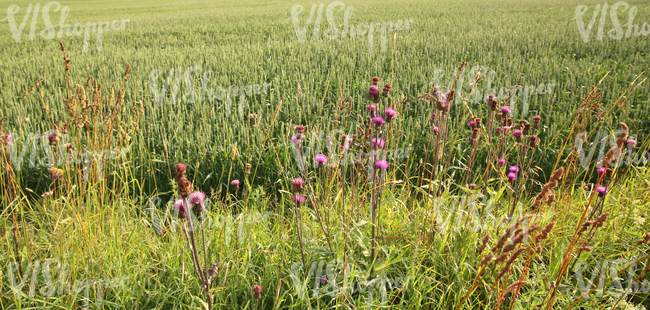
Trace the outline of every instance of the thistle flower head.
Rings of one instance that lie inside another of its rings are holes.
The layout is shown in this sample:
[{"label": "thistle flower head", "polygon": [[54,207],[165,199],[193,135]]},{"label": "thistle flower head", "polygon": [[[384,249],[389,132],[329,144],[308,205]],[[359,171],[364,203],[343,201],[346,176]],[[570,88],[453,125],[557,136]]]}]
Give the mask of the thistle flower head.
[{"label": "thistle flower head", "polygon": [[375,85],[373,85],[369,87],[368,96],[370,97],[371,95],[374,99],[374,96],[379,95],[379,90],[377,86]]},{"label": "thistle flower head", "polygon": [[512,135],[516,140],[517,142],[521,142],[522,140],[522,131],[520,130],[514,130],[512,134]]},{"label": "thistle flower head", "polygon": [[633,139],[629,139],[628,141],[627,139],[627,145],[629,149],[634,149],[637,144],[638,143],[634,140]]},{"label": "thistle flower head", "polygon": [[381,127],[385,122],[385,121],[381,116],[377,116],[372,118],[372,122],[377,126],[375,127]]},{"label": "thistle flower head", "polygon": [[506,164],[506,160],[504,158],[500,158],[499,160],[498,158],[498,162],[500,165],[504,165]]},{"label": "thistle flower head", "polygon": [[477,185],[474,183],[472,183],[468,185],[469,189],[473,190],[474,189],[475,189]]},{"label": "thistle flower head", "polygon": [[321,168],[326,161],[327,161],[327,157],[323,154],[319,154],[315,156],[315,161],[318,162],[318,163]]},{"label": "thistle flower head", "polygon": [[304,183],[303,179],[299,178],[293,179],[292,186],[295,192],[302,192],[303,190],[303,185]]},{"label": "thistle flower head", "polygon": [[391,92],[392,87],[393,86],[389,83],[386,83],[383,90],[382,95],[384,97],[388,97],[389,95],[390,90]]},{"label": "thistle flower head", "polygon": [[240,185],[240,181],[237,179],[235,179],[231,181],[230,184],[231,185],[236,189],[238,189]]},{"label": "thistle flower head", "polygon": [[504,116],[511,113],[511,111],[509,107],[508,106],[505,106],[501,107],[501,111],[503,115],[504,113]]},{"label": "thistle flower head", "polygon": [[485,101],[486,101],[487,104],[491,104],[493,100],[494,100],[496,96],[493,94],[491,94],[487,96]]},{"label": "thistle flower head", "polygon": [[539,139],[535,136],[537,135],[532,135],[530,138],[530,147],[535,147],[538,145]]},{"label": "thistle flower head", "polygon": [[292,201],[298,205],[299,207],[300,205],[301,204],[306,202],[306,201],[305,197],[301,195],[297,194],[293,196]]},{"label": "thistle flower head", "polygon": [[373,117],[376,115],[377,107],[376,105],[372,104],[370,105],[368,105],[366,109],[369,114]]},{"label": "thistle flower head", "polygon": [[174,208],[178,215],[178,218],[182,219],[186,218],[186,214],[187,210],[185,205],[184,204],[183,199],[177,199],[174,204]]},{"label": "thistle flower head", "polygon": [[385,141],[380,138],[373,138],[371,141],[372,145],[376,148],[379,147],[384,147],[385,145]]},{"label": "thistle flower head", "polygon": [[7,134],[6,136],[6,140],[7,144],[8,144],[12,143],[13,139],[13,136],[11,134]]},{"label": "thistle flower head", "polygon": [[297,134],[304,134],[305,130],[305,127],[301,125],[299,125],[295,127],[295,130]]},{"label": "thistle flower head", "polygon": [[541,119],[541,116],[537,115],[538,116],[533,117],[534,124],[533,125],[534,128],[539,128],[540,123]]},{"label": "thistle flower head", "polygon": [[396,111],[394,109],[390,108],[388,108],[387,110],[386,108],[384,115],[386,116],[386,120],[387,122],[391,122],[393,117],[396,115]]},{"label": "thistle flower head", "polygon": [[439,132],[439,128],[438,126],[434,126],[432,129],[433,132],[436,136]]},{"label": "thistle flower head", "polygon": [[299,137],[298,139],[298,134],[295,135],[291,137],[291,141],[295,146],[299,146],[298,145],[300,141]]},{"label": "thistle flower head", "polygon": [[473,120],[469,122],[468,125],[471,129],[472,128],[476,127],[477,124],[476,121]]},{"label": "thistle flower head", "polygon": [[437,118],[437,117],[436,113],[432,113],[431,117],[430,118],[432,122],[435,122]]},{"label": "thistle flower head", "polygon": [[386,170],[388,168],[389,164],[387,161],[383,160],[380,160],[375,163],[375,168],[383,170]]},{"label": "thistle flower head", "polygon": [[50,135],[48,136],[49,144],[50,145],[54,145],[56,143],[57,137],[54,135]]},{"label": "thistle flower head", "polygon": [[196,191],[194,192],[188,196],[188,199],[193,206],[193,210],[198,213],[202,212],[204,209],[204,205],[205,193],[204,193],[200,191]]},{"label": "thistle flower head", "polygon": [[597,170],[597,171],[599,175],[601,175],[606,172],[606,168],[604,167],[602,167]]},{"label": "thistle flower head", "polygon": [[509,171],[513,173],[519,172],[519,168],[516,166],[511,166],[510,168],[509,166]]},{"label": "thistle flower head", "polygon": [[497,127],[496,129],[496,133],[495,131],[496,136],[500,136],[501,135],[502,129],[501,127]]},{"label": "thistle flower head", "polygon": [[514,172],[510,172],[507,176],[509,180],[513,180],[516,179],[516,174]]},{"label": "thistle flower head", "polygon": [[372,82],[373,80],[373,85],[377,86],[381,80],[380,79],[379,77],[373,77]]},{"label": "thistle flower head", "polygon": [[608,194],[608,189],[606,187],[602,186],[598,186],[596,189],[597,194],[598,192],[599,197],[603,197]]},{"label": "thistle flower head", "polygon": [[261,298],[262,288],[260,285],[256,285],[253,287],[254,299],[259,299]]}]

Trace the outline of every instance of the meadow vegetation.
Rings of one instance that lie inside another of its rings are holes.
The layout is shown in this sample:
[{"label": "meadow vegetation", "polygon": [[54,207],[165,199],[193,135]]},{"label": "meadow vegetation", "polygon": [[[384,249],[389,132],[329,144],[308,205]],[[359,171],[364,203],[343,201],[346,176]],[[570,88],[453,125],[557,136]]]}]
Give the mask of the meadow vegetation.
[{"label": "meadow vegetation", "polygon": [[[41,17],[30,15],[18,44],[8,24],[0,25],[3,61],[0,65],[0,221],[0,309],[358,309],[645,309],[650,303],[649,251],[650,161],[647,36],[596,39],[599,17],[587,43],[574,18],[577,5],[587,5],[586,24],[599,2],[557,1],[355,1],[338,4],[333,16],[339,23],[378,25],[371,51],[368,36],[333,37],[326,15],[329,3],[324,2],[318,41],[313,35],[321,2],[247,1],[70,3],[66,24],[129,20],[121,30],[103,33],[101,50],[95,48],[96,32],[85,51],[83,34],[46,39],[38,33],[47,27]],[[650,7],[630,0],[637,8],[636,23],[650,22]],[[17,4],[16,22],[19,26],[30,3],[3,3],[2,8]],[[382,37],[381,27],[400,20],[409,24]],[[292,12],[298,12],[300,28],[293,27]],[[605,33],[613,27],[612,21],[603,19]],[[619,20],[626,21],[627,13],[619,10]],[[29,37],[33,19],[36,36]],[[304,26],[313,9],[314,19]]]}]

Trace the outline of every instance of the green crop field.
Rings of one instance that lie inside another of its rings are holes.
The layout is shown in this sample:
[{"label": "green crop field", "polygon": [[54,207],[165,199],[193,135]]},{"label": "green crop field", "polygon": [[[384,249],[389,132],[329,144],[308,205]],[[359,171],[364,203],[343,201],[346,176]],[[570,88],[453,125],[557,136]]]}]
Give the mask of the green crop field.
[{"label": "green crop field", "polygon": [[36,2],[0,0],[0,233],[0,309],[645,309],[650,306],[650,170],[650,98],[649,94],[650,6],[646,1],[505,0],[465,1],[410,0],[378,1],[64,1]]}]

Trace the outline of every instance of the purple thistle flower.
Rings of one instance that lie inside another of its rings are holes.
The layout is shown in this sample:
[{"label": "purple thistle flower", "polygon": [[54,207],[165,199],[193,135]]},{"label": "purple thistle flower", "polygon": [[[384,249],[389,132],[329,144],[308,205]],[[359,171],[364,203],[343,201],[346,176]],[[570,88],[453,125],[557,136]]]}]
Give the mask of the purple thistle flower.
[{"label": "purple thistle flower", "polygon": [[534,128],[539,128],[540,123],[541,119],[541,116],[537,115],[538,116],[533,117],[534,124],[533,125]]},{"label": "purple thistle flower", "polygon": [[596,191],[599,195],[599,197],[603,197],[608,194],[608,189],[606,187],[602,186],[598,186],[596,190]]},{"label": "purple thistle flower", "polygon": [[468,125],[471,129],[472,128],[476,127],[476,121],[473,120],[469,122]]},{"label": "purple thistle flower", "polygon": [[507,176],[510,181],[511,179],[511,181],[515,179],[516,178],[516,174],[514,172],[510,172]]},{"label": "purple thistle flower", "polygon": [[500,165],[504,165],[506,164],[506,160],[504,158],[500,158],[499,160],[498,158],[498,162]]},{"label": "purple thistle flower", "polygon": [[372,144],[376,147],[383,147],[385,146],[385,142],[380,138],[373,138],[371,141]]},{"label": "purple thistle flower", "polygon": [[298,135],[295,135],[291,137],[291,142],[295,145],[297,146],[299,144],[300,140],[298,139]]},{"label": "purple thistle flower", "polygon": [[369,89],[367,99],[369,100],[373,100],[375,103],[376,99],[379,99],[379,90],[377,86],[376,85],[372,85]]},{"label": "purple thistle flower", "polygon": [[606,172],[606,168],[604,167],[602,167],[597,170],[597,171],[599,175],[600,175]]},{"label": "purple thistle flower", "polygon": [[389,93],[392,88],[392,85],[390,83],[386,83],[383,90],[382,95],[384,97],[388,97]]},{"label": "purple thistle flower", "polygon": [[373,85],[369,87],[369,94],[370,94],[374,96],[374,95],[378,95],[379,94],[379,90],[377,86],[375,85]]},{"label": "purple thistle flower", "polygon": [[385,122],[385,121],[381,116],[377,116],[372,118],[372,122],[377,126],[375,127],[381,127]]},{"label": "purple thistle flower", "polygon": [[193,210],[198,213],[202,212],[204,209],[204,205],[205,193],[204,193],[200,191],[196,191],[194,192],[188,196],[188,200],[193,204]]},{"label": "purple thistle flower", "polygon": [[391,122],[393,117],[396,115],[396,111],[394,109],[390,108],[389,108],[385,110],[386,121],[389,122]]},{"label": "purple thistle flower", "polygon": [[519,172],[519,168],[516,166],[511,166],[510,168],[509,166],[509,171],[513,173]]},{"label": "purple thistle flower", "polygon": [[229,183],[237,190],[239,187],[240,183],[241,182],[237,179],[234,180]]},{"label": "purple thistle flower", "polygon": [[627,140],[627,145],[629,149],[634,149],[637,144],[638,143],[634,140],[632,139],[628,139],[630,140]]},{"label": "purple thistle flower", "polygon": [[8,144],[12,143],[13,139],[13,136],[11,134],[7,134],[6,139],[6,140]]},{"label": "purple thistle flower", "polygon": [[439,128],[438,126],[434,126],[432,129],[433,133],[437,135],[439,132]]},{"label": "purple thistle flower", "polygon": [[510,112],[511,114],[511,111],[509,107],[508,106],[505,106],[501,107],[501,112],[505,115],[509,114]]},{"label": "purple thistle flower", "polygon": [[177,212],[178,216],[178,218],[182,219],[186,218],[186,212],[187,210],[182,199],[179,199],[175,201],[174,206],[175,212]]},{"label": "purple thistle flower", "polygon": [[496,130],[496,134],[495,132],[496,136],[502,135],[501,134],[502,129],[501,127],[497,127]]},{"label": "purple thistle flower", "polygon": [[493,100],[494,100],[496,96],[493,94],[491,94],[485,98],[487,99],[485,100],[487,104],[491,104]]},{"label": "purple thistle flower", "polygon": [[304,182],[303,179],[299,178],[295,178],[292,183],[292,188],[293,186],[294,191],[298,192],[302,192],[303,190],[303,186]]},{"label": "purple thistle flower", "polygon": [[322,167],[325,162],[327,161],[327,157],[323,154],[319,154],[315,156],[315,161],[318,162],[320,168],[321,167]]},{"label": "purple thistle flower", "polygon": [[388,168],[389,164],[387,161],[383,160],[380,160],[375,163],[375,168],[383,170],[386,170]]},{"label": "purple thistle flower", "polygon": [[473,190],[474,189],[475,189],[477,185],[475,183],[471,183],[470,185],[469,183],[469,188]]},{"label": "purple thistle flower", "polygon": [[521,137],[522,135],[522,131],[520,130],[515,130],[514,132],[513,130],[512,136],[518,141],[516,142],[520,142],[522,141]]},{"label": "purple thistle flower", "polygon": [[298,195],[294,195],[293,199],[291,200],[295,203],[299,206],[301,206],[299,205],[306,202],[306,201],[305,197],[301,195],[297,194]]},{"label": "purple thistle flower", "polygon": [[262,288],[260,285],[256,285],[253,287],[254,299],[259,299],[261,298]]}]

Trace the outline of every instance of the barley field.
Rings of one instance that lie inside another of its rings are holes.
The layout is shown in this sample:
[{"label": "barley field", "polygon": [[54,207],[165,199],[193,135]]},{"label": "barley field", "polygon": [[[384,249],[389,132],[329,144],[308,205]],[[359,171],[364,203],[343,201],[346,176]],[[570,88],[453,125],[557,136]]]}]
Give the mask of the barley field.
[{"label": "barley field", "polygon": [[650,5],[646,1],[424,0],[306,2],[302,1],[4,1],[0,1],[0,207],[0,309],[645,309],[650,307],[650,170],[650,99],[649,95]]}]

